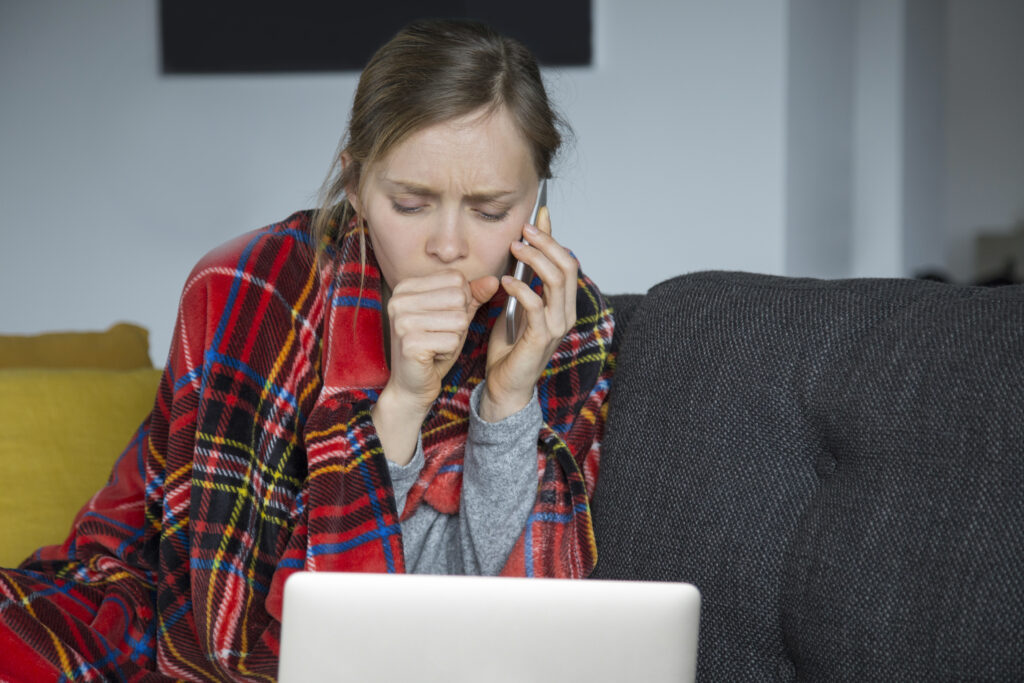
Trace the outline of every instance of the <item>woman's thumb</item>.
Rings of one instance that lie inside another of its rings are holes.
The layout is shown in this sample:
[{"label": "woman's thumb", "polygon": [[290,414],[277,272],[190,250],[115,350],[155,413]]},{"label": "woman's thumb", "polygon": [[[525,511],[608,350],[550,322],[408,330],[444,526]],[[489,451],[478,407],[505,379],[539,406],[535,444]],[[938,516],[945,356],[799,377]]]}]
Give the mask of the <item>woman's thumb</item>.
[{"label": "woman's thumb", "polygon": [[498,278],[492,275],[488,275],[483,277],[475,279],[469,283],[470,288],[473,299],[470,306],[470,312],[471,316],[475,314],[478,308],[489,301],[497,291],[499,284]]}]

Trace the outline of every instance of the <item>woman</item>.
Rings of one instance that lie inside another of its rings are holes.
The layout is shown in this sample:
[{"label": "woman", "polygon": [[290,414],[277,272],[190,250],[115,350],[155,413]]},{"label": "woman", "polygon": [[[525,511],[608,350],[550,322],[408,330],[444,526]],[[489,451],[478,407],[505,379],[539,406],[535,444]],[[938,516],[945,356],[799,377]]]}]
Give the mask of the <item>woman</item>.
[{"label": "woman", "polygon": [[[527,217],[561,140],[534,59],[521,45],[470,22],[420,22],[406,28],[378,51],[361,76],[347,132],[318,211],[302,212],[218,248],[199,261],[184,288],[172,348],[153,411],[118,462],[108,484],[81,510],[65,545],[42,548],[17,571],[1,571],[0,679],[267,680],[275,675],[283,582],[294,571],[406,571],[583,577],[597,562],[588,505],[596,480],[605,404],[613,363],[609,351],[613,322],[596,288],[578,272],[576,260],[552,237],[546,213],[530,228]],[[510,294],[524,310],[522,331],[512,344],[497,321]],[[534,289],[507,276],[516,258],[531,266],[539,278]]]}]

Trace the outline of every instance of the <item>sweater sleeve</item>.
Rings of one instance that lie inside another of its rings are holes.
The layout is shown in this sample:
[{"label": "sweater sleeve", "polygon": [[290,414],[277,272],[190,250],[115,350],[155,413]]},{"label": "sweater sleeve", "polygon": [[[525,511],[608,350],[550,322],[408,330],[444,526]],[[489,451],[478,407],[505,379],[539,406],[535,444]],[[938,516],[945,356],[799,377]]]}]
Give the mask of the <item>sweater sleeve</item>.
[{"label": "sweater sleeve", "polygon": [[[389,460],[387,464],[391,479],[397,512],[401,516],[404,510],[406,500],[409,492],[416,481],[425,463],[425,458],[422,443],[422,439],[418,437],[413,458],[405,465],[399,465]],[[403,534],[406,534],[405,525],[403,525]]]},{"label": "sweater sleeve", "polygon": [[[520,411],[496,423],[485,422],[478,413],[483,382],[472,393],[459,514],[446,515],[425,504],[401,524],[406,567],[412,572],[493,575],[498,573],[524,527],[534,504],[537,487],[537,439],[542,423],[541,411],[536,396]],[[422,446],[419,442],[413,458],[405,467],[388,462],[398,510],[402,510],[407,495],[424,464]]]}]

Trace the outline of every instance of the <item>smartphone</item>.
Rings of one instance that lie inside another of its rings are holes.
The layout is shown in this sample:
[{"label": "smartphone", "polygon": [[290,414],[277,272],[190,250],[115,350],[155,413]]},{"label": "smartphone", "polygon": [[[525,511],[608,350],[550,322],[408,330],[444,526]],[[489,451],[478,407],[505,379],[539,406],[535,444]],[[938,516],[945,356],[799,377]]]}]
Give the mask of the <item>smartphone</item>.
[{"label": "smartphone", "polygon": [[[518,335],[518,324],[522,314],[518,309],[518,303],[515,297],[509,296],[506,306],[505,313],[507,339],[509,344],[514,344]],[[535,204],[531,213],[530,224],[536,226],[538,218],[539,210],[547,205],[547,179],[542,179]],[[529,285],[534,275],[532,269],[518,259],[512,276]],[[521,241],[528,244],[524,237]]]}]

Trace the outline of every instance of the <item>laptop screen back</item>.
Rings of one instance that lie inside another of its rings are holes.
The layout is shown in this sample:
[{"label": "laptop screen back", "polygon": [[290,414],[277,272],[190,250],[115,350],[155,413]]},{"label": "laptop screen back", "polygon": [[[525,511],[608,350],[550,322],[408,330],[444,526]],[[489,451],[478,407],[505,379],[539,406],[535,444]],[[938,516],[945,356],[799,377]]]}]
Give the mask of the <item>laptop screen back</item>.
[{"label": "laptop screen back", "polygon": [[315,681],[435,681],[449,683],[485,681],[504,682],[645,680],[653,683],[691,681],[695,678],[700,597],[696,588],[688,584],[554,579],[299,572],[288,579],[284,595],[279,679],[284,683]]}]

